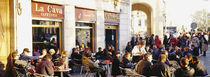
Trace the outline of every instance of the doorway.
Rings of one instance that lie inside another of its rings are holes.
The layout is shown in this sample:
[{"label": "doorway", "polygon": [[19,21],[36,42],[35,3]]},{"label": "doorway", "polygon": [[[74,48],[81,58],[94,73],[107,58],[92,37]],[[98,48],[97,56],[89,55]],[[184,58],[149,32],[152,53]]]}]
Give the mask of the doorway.
[{"label": "doorway", "polygon": [[105,44],[107,49],[109,45],[111,45],[115,47],[115,50],[118,50],[118,30],[117,26],[105,26]]}]

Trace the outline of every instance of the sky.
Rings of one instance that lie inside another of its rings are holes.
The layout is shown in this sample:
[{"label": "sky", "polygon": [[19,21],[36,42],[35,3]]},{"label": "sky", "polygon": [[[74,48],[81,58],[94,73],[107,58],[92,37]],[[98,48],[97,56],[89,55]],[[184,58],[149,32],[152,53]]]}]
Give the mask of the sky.
[{"label": "sky", "polygon": [[192,22],[191,16],[194,15],[192,14],[199,10],[206,9],[207,9],[208,12],[210,12],[210,0],[166,0],[166,12],[169,17],[166,19],[170,18],[168,19],[171,19],[171,22],[168,22],[168,24],[171,23],[171,25],[176,26],[182,26],[182,25],[186,26],[190,26],[190,25]]}]

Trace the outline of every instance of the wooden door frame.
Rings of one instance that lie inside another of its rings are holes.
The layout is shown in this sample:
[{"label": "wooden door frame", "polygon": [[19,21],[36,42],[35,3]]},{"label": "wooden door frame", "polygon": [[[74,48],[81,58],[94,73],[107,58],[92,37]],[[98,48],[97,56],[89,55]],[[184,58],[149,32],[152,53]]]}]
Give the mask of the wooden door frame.
[{"label": "wooden door frame", "polygon": [[105,30],[108,29],[112,29],[116,30],[115,35],[116,36],[115,39],[116,39],[115,42],[116,43],[115,50],[118,51],[119,49],[119,44],[118,43],[119,39],[119,35],[118,37],[119,33],[119,30],[118,25],[105,25]]}]

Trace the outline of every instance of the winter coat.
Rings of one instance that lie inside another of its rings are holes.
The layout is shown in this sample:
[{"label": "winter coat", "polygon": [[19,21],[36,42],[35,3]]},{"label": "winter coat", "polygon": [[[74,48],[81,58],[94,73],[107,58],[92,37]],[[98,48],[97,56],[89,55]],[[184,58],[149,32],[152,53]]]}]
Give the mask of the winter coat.
[{"label": "winter coat", "polygon": [[162,62],[159,62],[151,66],[151,74],[149,75],[153,76],[164,77],[171,77],[171,74],[170,69],[168,65]]},{"label": "winter coat", "polygon": [[193,77],[193,76],[195,72],[195,70],[193,68],[189,67],[183,67],[178,69],[174,72],[175,76],[176,77]]},{"label": "winter coat", "polygon": [[126,51],[131,53],[132,49],[133,49],[131,45],[127,45],[126,47]]},{"label": "winter coat", "polygon": [[195,69],[195,73],[194,76],[206,76],[207,75],[207,71],[205,67],[200,63],[198,63],[191,66]]},{"label": "winter coat", "polygon": [[161,43],[160,39],[155,39],[155,44],[157,47],[158,49],[159,47],[161,44]]},{"label": "winter coat", "polygon": [[38,69],[37,73],[38,71],[38,73],[50,76],[53,76],[54,75],[54,71],[53,67],[51,63],[51,61],[45,60],[44,60],[39,64]]},{"label": "winter coat", "polygon": [[143,60],[139,61],[134,70],[136,71],[134,72],[138,72],[136,73],[146,76],[150,76],[150,74],[152,63],[146,60]]},{"label": "winter coat", "polygon": [[111,72],[111,75],[120,75],[121,73],[119,66],[120,66],[120,60],[117,58],[113,59],[113,60]]},{"label": "winter coat", "polygon": [[207,51],[208,49],[208,42],[204,36],[202,36],[201,39],[201,51]]},{"label": "winter coat", "polygon": [[169,42],[173,45],[171,46],[176,47],[178,43],[178,42],[176,38],[172,38],[172,40],[171,38]]}]

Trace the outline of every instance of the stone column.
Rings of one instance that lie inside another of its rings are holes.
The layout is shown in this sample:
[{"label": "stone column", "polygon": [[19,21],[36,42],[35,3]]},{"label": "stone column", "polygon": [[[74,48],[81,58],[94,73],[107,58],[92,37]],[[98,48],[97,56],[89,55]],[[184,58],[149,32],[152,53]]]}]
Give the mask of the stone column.
[{"label": "stone column", "polygon": [[104,20],[104,11],[102,10],[98,10],[96,11],[97,13],[97,20],[95,28],[95,44],[96,42],[95,46],[97,52],[98,51],[98,47],[105,48],[105,33]]},{"label": "stone column", "polygon": [[130,34],[131,36],[130,31],[130,24],[131,26],[130,22],[130,18],[131,14],[130,16],[131,13],[129,5],[121,5],[120,21],[119,30],[119,42],[118,40],[120,52],[124,52],[125,51],[125,47],[126,47],[128,41],[130,41]]},{"label": "stone column", "polygon": [[75,6],[73,5],[68,5],[70,4],[66,5],[65,4],[64,23],[62,31],[63,29],[63,41],[64,39],[63,44],[63,49],[68,51],[69,52],[69,56],[72,52],[72,48],[77,47],[74,45],[76,45],[75,41],[76,37],[75,28]]},{"label": "stone column", "polygon": [[[22,0],[18,3],[20,3],[20,8],[19,6],[20,10],[22,10],[18,13],[20,14],[16,13],[17,17],[15,19],[17,20],[15,21],[17,26],[16,37],[16,44],[17,42],[16,47],[17,49],[19,54],[22,53],[24,48],[29,48],[30,52],[31,50],[30,54],[32,55],[32,22],[31,7],[31,0]],[[16,8],[15,12],[18,9]],[[18,6],[16,5],[16,7],[19,7]]]}]

